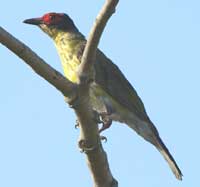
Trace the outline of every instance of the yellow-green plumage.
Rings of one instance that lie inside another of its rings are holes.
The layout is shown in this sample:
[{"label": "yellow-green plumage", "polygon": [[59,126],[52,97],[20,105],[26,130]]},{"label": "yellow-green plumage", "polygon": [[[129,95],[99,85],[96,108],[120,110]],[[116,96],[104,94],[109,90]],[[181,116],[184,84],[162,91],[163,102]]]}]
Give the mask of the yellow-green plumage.
[{"label": "yellow-green plumage", "polygon": [[[80,60],[77,58],[77,54],[79,49],[79,44],[80,46],[82,42],[80,39],[76,39],[72,40],[67,39],[69,36],[67,34],[59,33],[55,39],[54,39],[56,47],[58,51],[61,61],[65,76],[71,81],[73,82],[77,82],[78,80],[76,72],[79,65],[80,64]],[[66,37],[63,37],[64,36]]]},{"label": "yellow-green plumage", "polygon": [[[79,34],[71,36],[71,34],[69,33],[64,33],[60,32],[54,37],[53,38],[55,42],[55,45],[59,54],[61,61],[64,73],[66,77],[67,78],[71,81],[76,83],[78,80],[77,73],[78,67],[81,62],[81,58],[79,58],[80,48],[85,45],[85,40],[83,36]],[[100,85],[96,84],[91,84],[90,93],[90,98],[93,108],[94,108],[100,112],[106,112],[106,109],[103,102],[101,101],[105,98],[111,102],[114,108],[122,113],[124,113],[124,115],[128,112],[127,109],[122,107],[108,94],[106,92]],[[122,121],[119,117],[118,121]]]},{"label": "yellow-green plumage", "polygon": [[[182,179],[182,174],[175,161],[161,139],[157,130],[149,118],[145,110],[144,105],[134,89],[116,65],[99,50],[98,49],[96,56],[96,61],[93,68],[95,76],[94,82],[90,85],[90,101],[94,110],[100,115],[102,113],[107,113],[109,119],[122,122],[126,124],[146,140],[154,145],[160,152],[168,163],[176,177],[180,180]],[[49,13],[40,18],[24,20],[27,23],[37,25],[53,39],[60,57],[62,64],[65,76],[73,82],[77,82],[77,69],[80,63],[86,41],[83,35],[78,30],[71,19],[65,14],[53,13]]]}]

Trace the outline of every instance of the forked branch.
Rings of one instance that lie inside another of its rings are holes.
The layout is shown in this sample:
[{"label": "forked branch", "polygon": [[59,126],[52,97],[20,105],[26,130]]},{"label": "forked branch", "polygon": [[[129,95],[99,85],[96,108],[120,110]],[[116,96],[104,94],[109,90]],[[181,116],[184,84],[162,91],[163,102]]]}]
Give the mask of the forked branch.
[{"label": "forked branch", "polygon": [[[67,99],[68,103],[73,105],[79,121],[80,125],[80,139],[79,146],[85,151],[86,155],[87,162],[90,169],[94,184],[94,187],[117,187],[118,185],[117,181],[113,177],[110,170],[106,154],[102,147],[99,135],[97,122],[95,120],[94,113],[90,104],[89,99],[89,86],[88,84],[75,84],[66,79],[63,75],[49,65],[28,47],[10,34],[1,27],[0,28],[0,42],[24,61],[28,65],[38,74],[59,90]],[[78,74],[80,78],[80,83],[82,78],[89,76],[89,71],[93,66],[95,59],[97,47],[102,33],[108,20],[111,16],[115,10],[118,0],[106,0],[105,4],[97,17],[93,27],[89,35],[87,44],[83,55],[82,62],[80,66]]]},{"label": "forked branch", "polygon": [[80,65],[78,73],[81,81],[82,76],[84,81],[85,79],[85,77],[89,76],[89,72],[90,72],[92,67],[95,62],[97,47],[99,43],[101,36],[107,23],[109,19],[115,11],[117,5],[119,1],[120,0],[106,0],[104,5],[96,18],[92,28],[91,29],[88,37],[87,42],[83,55],[81,65]]}]

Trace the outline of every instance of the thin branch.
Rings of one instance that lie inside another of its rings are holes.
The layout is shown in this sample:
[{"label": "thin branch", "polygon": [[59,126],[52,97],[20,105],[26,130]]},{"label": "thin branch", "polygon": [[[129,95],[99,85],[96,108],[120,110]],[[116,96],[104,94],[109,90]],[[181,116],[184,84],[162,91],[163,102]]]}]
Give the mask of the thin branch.
[{"label": "thin branch", "polygon": [[0,28],[0,42],[14,53],[19,57],[32,68],[35,72],[46,80],[59,90],[61,91],[63,95],[72,99],[74,99],[76,96],[75,90],[76,87],[77,86],[68,80],[60,73],[49,65],[35,53],[27,46],[23,43],[14,37],[6,31],[1,27]]},{"label": "thin branch", "polygon": [[87,78],[91,78],[92,77],[88,77],[92,67],[95,61],[97,48],[98,45],[102,34],[107,23],[109,19],[115,11],[115,9],[119,1],[120,0],[106,0],[104,5],[98,15],[90,32],[89,35],[85,49],[83,55],[81,64],[78,71],[79,79],[80,81],[84,80],[83,81]]}]

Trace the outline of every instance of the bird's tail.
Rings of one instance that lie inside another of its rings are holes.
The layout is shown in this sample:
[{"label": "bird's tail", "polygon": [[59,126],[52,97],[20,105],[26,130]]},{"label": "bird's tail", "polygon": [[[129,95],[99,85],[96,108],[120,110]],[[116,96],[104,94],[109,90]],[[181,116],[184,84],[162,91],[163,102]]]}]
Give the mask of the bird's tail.
[{"label": "bird's tail", "polygon": [[132,128],[134,130],[141,136],[146,140],[154,145],[159,151],[167,162],[172,171],[176,177],[177,179],[182,180],[182,176],[183,176],[180,169],[179,168],[174,159],[165,145],[161,139],[157,130],[155,126],[150,122],[139,121],[135,121],[129,120],[131,121],[127,121],[128,126]]},{"label": "bird's tail", "polygon": [[178,166],[176,162],[165,145],[159,136],[156,137],[157,140],[156,147],[163,156],[164,158],[167,162],[172,171],[178,180],[182,180],[182,176],[183,176],[181,171]]}]

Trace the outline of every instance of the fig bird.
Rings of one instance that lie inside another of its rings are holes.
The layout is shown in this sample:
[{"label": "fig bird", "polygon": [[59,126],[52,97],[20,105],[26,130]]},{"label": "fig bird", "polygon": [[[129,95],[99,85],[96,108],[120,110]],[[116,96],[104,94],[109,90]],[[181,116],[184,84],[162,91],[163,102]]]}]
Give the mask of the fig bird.
[{"label": "fig bird", "polygon": [[[97,112],[101,118],[105,122],[100,132],[110,126],[112,122],[112,120],[127,124],[132,129],[135,131],[147,141],[154,145],[168,163],[172,171],[178,180],[182,180],[182,173],[169,151],[161,139],[156,128],[148,116],[143,104],[143,103],[135,90],[122,73],[117,66],[98,49],[94,66],[95,76],[94,80],[91,84],[89,94],[91,103],[93,110]],[[35,25],[39,26],[50,38],[52,38],[58,51],[66,78],[75,83],[78,81],[77,72],[86,43],[86,39],[79,31],[70,17],[63,13],[47,13],[41,17],[24,20],[24,23]]]}]

